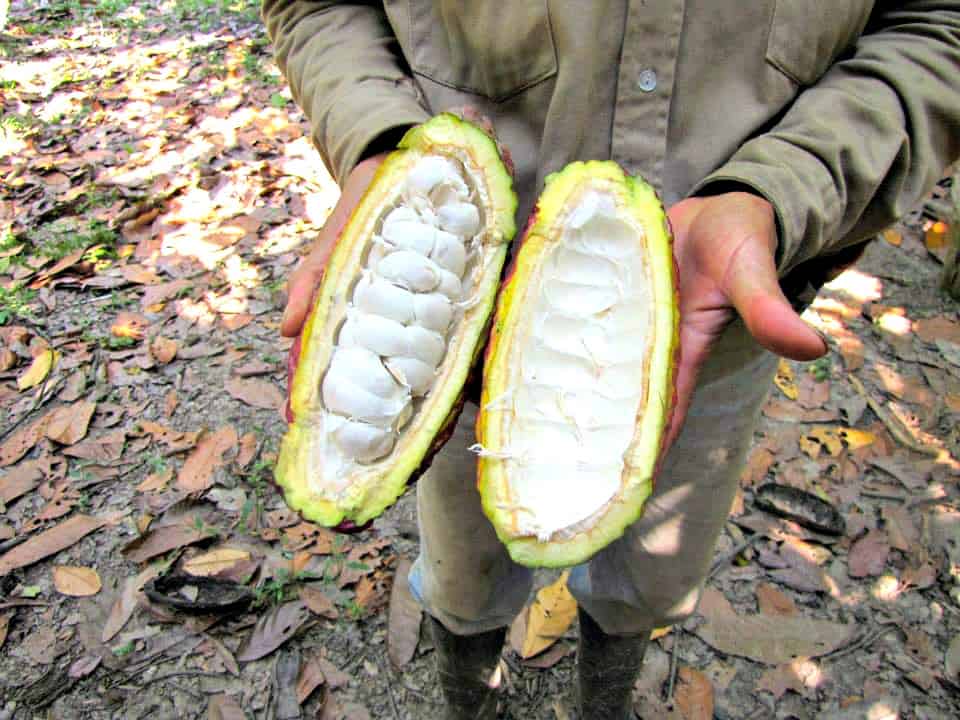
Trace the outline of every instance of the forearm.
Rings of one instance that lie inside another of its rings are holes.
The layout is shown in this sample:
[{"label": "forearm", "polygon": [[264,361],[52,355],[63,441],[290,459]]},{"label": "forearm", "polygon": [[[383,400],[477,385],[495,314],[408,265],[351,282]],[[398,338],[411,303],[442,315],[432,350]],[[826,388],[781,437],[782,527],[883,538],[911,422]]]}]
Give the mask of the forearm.
[{"label": "forearm", "polygon": [[719,182],[743,183],[768,199],[776,208],[780,241],[777,264],[782,275],[808,258],[831,253],[869,238],[909,210],[939,178],[943,168],[960,154],[960,2],[882,3],[852,56],[837,63],[817,84],[800,93],[781,121],[771,130],[747,142],[733,157],[700,185],[702,191]]},{"label": "forearm", "polygon": [[329,2],[316,0],[263,0],[262,12],[268,33],[274,44],[276,60],[290,85],[294,98],[309,118],[313,140],[328,167],[340,184],[370,147],[390,132],[425,120],[429,115],[419,102],[416,90],[397,53],[396,41],[381,7],[375,4]]}]

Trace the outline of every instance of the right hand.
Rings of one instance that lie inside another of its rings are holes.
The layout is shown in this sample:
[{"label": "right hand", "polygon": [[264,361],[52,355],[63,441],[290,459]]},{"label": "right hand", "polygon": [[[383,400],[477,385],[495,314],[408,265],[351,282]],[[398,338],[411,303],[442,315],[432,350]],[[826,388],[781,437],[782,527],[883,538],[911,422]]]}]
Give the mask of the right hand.
[{"label": "right hand", "polygon": [[357,204],[372,180],[375,173],[389,153],[382,153],[370,157],[359,163],[348,176],[338,201],[320,232],[310,251],[291,274],[287,286],[288,299],[280,325],[280,334],[286,337],[295,337],[299,335],[307,315],[311,308],[314,291],[319,286],[327,262],[336,241]]}]

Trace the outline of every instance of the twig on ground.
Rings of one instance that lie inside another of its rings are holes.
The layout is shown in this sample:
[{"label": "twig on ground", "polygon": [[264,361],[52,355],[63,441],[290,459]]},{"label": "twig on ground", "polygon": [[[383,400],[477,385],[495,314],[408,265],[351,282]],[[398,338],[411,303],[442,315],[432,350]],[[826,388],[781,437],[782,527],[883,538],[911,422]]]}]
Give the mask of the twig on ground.
[{"label": "twig on ground", "polygon": [[859,494],[863,497],[868,497],[877,499],[886,500],[897,502],[904,502],[905,498],[904,496],[867,490],[868,489],[862,489]]},{"label": "twig on ground", "polygon": [[850,374],[849,379],[854,388],[865,400],[869,406],[896,440],[909,449],[926,455],[939,456],[945,449],[921,443],[914,439],[900,421],[893,417],[880,403],[876,401],[856,375]]},{"label": "twig on ground", "polygon": [[834,660],[845,656],[867,647],[871,645],[884,635],[894,630],[898,630],[899,626],[896,622],[892,622],[884,623],[882,627],[870,633],[868,633],[857,642],[837,650],[822,657],[826,660]]},{"label": "twig on ground", "polygon": [[721,557],[714,563],[707,577],[708,582],[745,550],[757,542],[765,536],[761,533],[755,533],[755,534],[736,545],[733,549]]},{"label": "twig on ground", "polygon": [[387,667],[388,663],[384,663],[382,658],[378,658],[378,663],[388,677],[387,688],[389,698],[394,717],[398,720],[401,720],[401,718],[393,690],[393,674],[391,669]]},{"label": "twig on ground", "polygon": [[171,679],[177,677],[224,677],[224,672],[218,672],[195,670],[183,670],[171,672],[163,675],[158,675],[151,678],[133,683],[140,687],[145,687],[151,684]]},{"label": "twig on ground", "polygon": [[44,385],[37,394],[33,402],[29,408],[7,428],[0,433],[0,441],[4,440],[15,431],[19,428],[20,425],[38,409],[44,405],[54,396],[65,379],[65,376],[60,375],[48,385]]},{"label": "twig on ground", "polygon": [[667,693],[665,700],[668,704],[672,701],[677,673],[678,660],[679,654],[679,646],[682,636],[683,630],[678,624],[674,629],[674,641],[671,650],[671,658],[669,678]]}]

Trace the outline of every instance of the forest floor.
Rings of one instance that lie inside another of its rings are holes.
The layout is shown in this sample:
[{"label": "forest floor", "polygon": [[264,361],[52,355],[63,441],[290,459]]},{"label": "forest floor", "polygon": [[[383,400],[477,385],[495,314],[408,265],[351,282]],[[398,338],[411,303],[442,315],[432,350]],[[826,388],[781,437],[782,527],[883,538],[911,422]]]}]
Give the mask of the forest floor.
[{"label": "forest floor", "polygon": [[[0,718],[405,719],[435,718],[441,713],[430,644],[403,578],[418,545],[412,492],[363,533],[337,536],[290,513],[270,481],[283,422],[286,342],[277,335],[286,278],[322,224],[339,193],[305,134],[306,125],[275,66],[253,0],[51,0],[15,1],[0,35],[0,669]],[[689,720],[763,718],[944,718],[960,716],[960,308],[936,288],[943,252],[940,230],[918,212],[872,246],[861,262],[824,289],[806,316],[831,338],[832,354],[812,364],[781,363],[700,610],[684,625],[658,631],[635,695],[639,717]],[[576,632],[573,602],[556,573],[543,573],[543,591],[515,623],[502,659],[502,718],[574,718],[571,688]],[[837,510],[845,525],[832,536],[762,510],[778,500],[803,519],[814,496]],[[180,589],[164,588],[169,577],[187,578]]]}]

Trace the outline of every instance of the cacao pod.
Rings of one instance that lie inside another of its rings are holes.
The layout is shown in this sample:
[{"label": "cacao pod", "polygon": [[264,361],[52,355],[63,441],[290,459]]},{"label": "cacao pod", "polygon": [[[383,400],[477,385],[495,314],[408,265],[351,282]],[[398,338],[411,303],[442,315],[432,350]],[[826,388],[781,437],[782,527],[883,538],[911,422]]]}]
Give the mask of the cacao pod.
[{"label": "cacao pod", "polygon": [[381,165],[336,242],[300,338],[289,392],[288,429],[282,442],[275,475],[289,506],[311,521],[330,526],[354,527],[369,522],[400,496],[410,478],[423,469],[450,431],[463,402],[463,389],[485,339],[509,243],[515,232],[516,201],[510,173],[493,138],[475,125],[448,113],[411,129]]},{"label": "cacao pod", "polygon": [[482,397],[477,425],[478,483],[484,510],[515,562],[530,566],[568,566],[580,563],[621,535],[638,517],[650,490],[673,400],[678,334],[678,315],[671,233],[664,210],[653,189],[642,179],[626,175],[615,162],[575,162],[548,178],[500,293],[484,366]]}]

